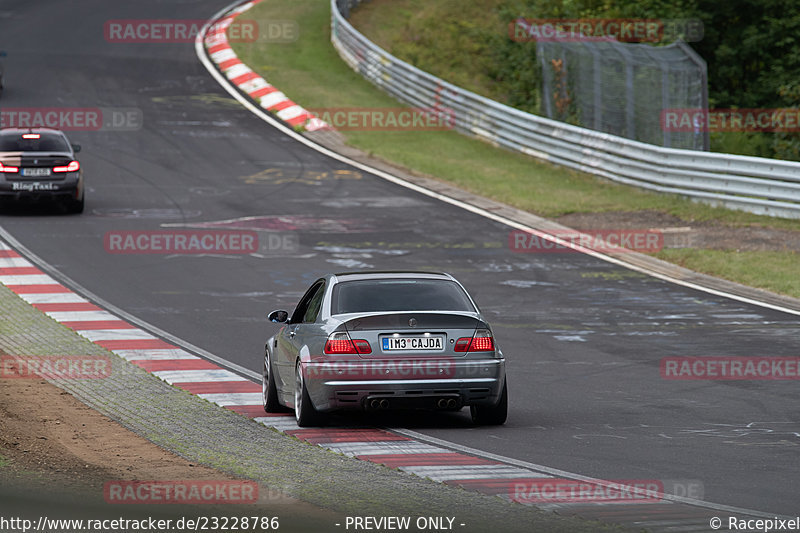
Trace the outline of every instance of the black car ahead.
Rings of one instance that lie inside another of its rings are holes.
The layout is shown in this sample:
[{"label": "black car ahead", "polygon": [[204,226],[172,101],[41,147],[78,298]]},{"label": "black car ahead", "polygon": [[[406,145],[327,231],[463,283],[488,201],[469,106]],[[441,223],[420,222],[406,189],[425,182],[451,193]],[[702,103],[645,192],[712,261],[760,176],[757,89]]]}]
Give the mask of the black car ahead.
[{"label": "black car ahead", "polygon": [[80,150],[80,146],[71,144],[64,133],[58,130],[45,128],[0,128],[0,200],[43,200],[52,199],[63,203],[69,212],[80,213],[84,210],[84,187],[81,166],[74,154]]}]

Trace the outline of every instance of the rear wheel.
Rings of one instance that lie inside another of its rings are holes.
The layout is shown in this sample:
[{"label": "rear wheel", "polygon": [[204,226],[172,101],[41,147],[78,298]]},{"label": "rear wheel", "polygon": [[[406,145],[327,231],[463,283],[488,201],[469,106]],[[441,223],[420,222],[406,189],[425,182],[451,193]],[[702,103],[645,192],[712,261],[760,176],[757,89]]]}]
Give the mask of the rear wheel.
[{"label": "rear wheel", "polygon": [[265,412],[270,413],[285,412],[286,408],[279,403],[274,377],[271,367],[271,363],[268,350],[265,353],[264,364],[262,374],[262,395],[263,405]]},{"label": "rear wheel", "polygon": [[507,385],[504,383],[499,402],[494,406],[484,406],[476,405],[470,406],[471,417],[474,423],[480,425],[500,425],[504,424],[507,418],[508,399],[507,396]]},{"label": "rear wheel", "polygon": [[321,424],[323,417],[321,413],[315,409],[311,401],[304,379],[299,361],[296,366],[295,383],[295,414],[298,426],[303,427],[313,426]]},{"label": "rear wheel", "polygon": [[79,214],[83,213],[84,209],[85,201],[84,196],[82,193],[80,199],[71,199],[66,202],[66,208],[69,213],[75,214]]}]

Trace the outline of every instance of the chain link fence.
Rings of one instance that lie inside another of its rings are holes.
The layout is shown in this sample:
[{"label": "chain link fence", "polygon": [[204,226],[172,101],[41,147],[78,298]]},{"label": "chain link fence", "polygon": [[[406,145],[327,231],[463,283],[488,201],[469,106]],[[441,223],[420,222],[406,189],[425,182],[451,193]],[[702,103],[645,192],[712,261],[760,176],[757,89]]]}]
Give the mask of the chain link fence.
[{"label": "chain link fence", "polygon": [[[549,118],[634,140],[666,147],[709,151],[709,132],[699,124],[695,131],[671,131],[663,126],[661,113],[671,109],[708,109],[706,62],[682,40],[666,46],[618,42],[613,39],[582,36],[578,39],[535,41],[537,59],[542,71],[542,113]],[[346,20],[352,10],[367,0],[336,0],[339,10]],[[521,18],[514,21],[523,35],[543,35],[528,20]]]},{"label": "chain link fence", "polygon": [[[671,109],[707,109],[707,70],[705,61],[682,41],[659,47],[643,44],[624,43],[608,39],[598,40],[583,38],[567,42],[549,40],[536,42],[536,55],[542,71],[542,113],[549,118],[570,122],[580,126],[639,141],[666,147],[700,150],[709,150],[708,132],[698,124],[696,131],[678,132],[663,128],[661,120],[662,112]],[[518,20],[516,24],[525,25],[526,21]],[[530,27],[523,27],[523,31],[529,31]]]}]

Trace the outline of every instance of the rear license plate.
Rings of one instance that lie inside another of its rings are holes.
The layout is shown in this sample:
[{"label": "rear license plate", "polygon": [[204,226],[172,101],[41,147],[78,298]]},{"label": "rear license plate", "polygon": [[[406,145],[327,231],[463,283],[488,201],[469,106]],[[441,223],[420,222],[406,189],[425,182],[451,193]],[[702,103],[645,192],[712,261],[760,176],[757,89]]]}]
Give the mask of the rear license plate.
[{"label": "rear license plate", "polygon": [[386,352],[397,351],[444,351],[444,336],[420,335],[413,336],[399,336],[383,337],[381,340],[382,351]]},{"label": "rear license plate", "polygon": [[51,172],[50,168],[22,168],[22,175],[24,176],[33,177],[50,176]]}]

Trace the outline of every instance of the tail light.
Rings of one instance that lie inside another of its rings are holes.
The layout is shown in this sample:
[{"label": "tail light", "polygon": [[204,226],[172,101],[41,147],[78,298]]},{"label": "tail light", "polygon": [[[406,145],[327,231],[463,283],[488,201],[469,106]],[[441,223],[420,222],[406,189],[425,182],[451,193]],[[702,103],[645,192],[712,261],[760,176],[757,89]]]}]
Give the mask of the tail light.
[{"label": "tail light", "polygon": [[9,173],[15,173],[19,171],[19,168],[14,166],[7,166],[0,162],[0,172]]},{"label": "tail light", "polygon": [[459,338],[456,342],[454,347],[454,351],[459,352],[471,352],[494,351],[495,349],[492,335],[490,331],[486,329],[477,329],[472,338],[466,337]]},{"label": "tail light", "polygon": [[27,133],[29,134],[23,134],[22,137],[24,139],[40,139],[41,135],[39,134],[31,133]]},{"label": "tail light", "polygon": [[76,160],[72,160],[68,165],[64,166],[57,166],[53,168],[53,172],[59,173],[62,172],[74,172],[80,170],[80,163]]},{"label": "tail light", "polygon": [[323,353],[332,355],[347,354],[368,354],[372,353],[371,347],[368,341],[361,339],[351,340],[347,332],[335,332],[330,335],[326,342]]}]

